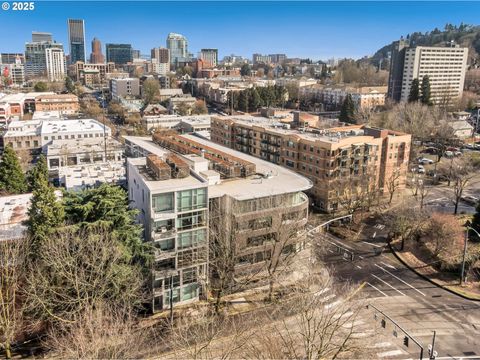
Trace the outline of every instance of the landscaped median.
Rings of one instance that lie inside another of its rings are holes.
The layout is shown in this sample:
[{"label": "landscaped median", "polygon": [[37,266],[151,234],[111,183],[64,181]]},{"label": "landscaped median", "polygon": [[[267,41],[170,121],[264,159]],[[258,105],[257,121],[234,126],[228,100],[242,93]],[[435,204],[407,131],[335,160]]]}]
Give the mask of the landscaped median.
[{"label": "landscaped median", "polygon": [[389,245],[392,252],[397,258],[401,262],[408,268],[423,278],[437,286],[442,288],[452,293],[467,299],[475,301],[480,301],[480,294],[478,282],[471,282],[461,286],[459,284],[459,276],[449,272],[442,272],[438,270],[433,266],[421,260],[418,255],[408,249],[404,249],[403,252],[395,249],[400,245],[400,241],[396,240],[391,242]]}]

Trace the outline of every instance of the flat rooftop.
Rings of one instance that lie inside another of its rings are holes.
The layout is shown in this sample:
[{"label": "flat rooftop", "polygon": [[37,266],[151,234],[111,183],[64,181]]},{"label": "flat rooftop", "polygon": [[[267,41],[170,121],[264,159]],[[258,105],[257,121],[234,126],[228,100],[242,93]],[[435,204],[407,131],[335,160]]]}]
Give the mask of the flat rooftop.
[{"label": "flat rooftop", "polygon": [[[127,162],[137,168],[145,183],[150,190],[154,192],[159,190],[167,192],[168,191],[173,191],[200,187],[208,184],[205,179],[190,175],[183,178],[172,178],[164,180],[156,180],[146,166],[146,160],[145,156],[140,158],[128,158]],[[154,145],[160,151],[150,152],[158,156],[161,157],[171,152],[166,152],[155,144]]]},{"label": "flat rooftop", "polygon": [[[105,152],[105,145],[103,139],[99,140],[98,138],[75,138],[77,139],[61,140],[53,140],[47,147],[47,155],[62,155],[69,154],[74,155],[79,153],[92,152]],[[111,138],[107,138],[107,153],[113,151],[123,151],[124,147],[120,142]]]},{"label": "flat rooftop", "polygon": [[103,163],[87,164],[75,166],[68,166],[59,168],[59,178],[64,182],[66,189],[73,189],[80,188],[86,185],[95,185],[98,183],[114,183],[126,180],[126,173],[123,161],[110,161],[107,163]]},{"label": "flat rooftop", "polygon": [[[48,119],[43,121],[42,126],[42,133],[57,133],[64,132],[94,132],[103,131],[105,126],[96,120],[92,119],[85,119],[63,120],[52,120]],[[107,126],[106,131],[109,132],[111,131]]]},{"label": "flat rooftop", "polygon": [[[256,174],[246,177],[240,177],[228,179],[222,179],[220,184],[212,185],[209,186],[209,197],[219,197],[224,195],[228,195],[238,200],[245,200],[307,190],[311,188],[313,184],[310,180],[292,171],[277,165],[217,144],[193,135],[181,135],[185,138],[189,139],[252,163],[256,164]],[[162,148],[153,142],[151,138],[147,137],[124,137],[132,143],[143,148],[149,152],[161,157],[170,152],[166,149]],[[149,181],[147,185],[153,189],[169,189],[174,190],[186,186],[195,184],[194,180],[176,179],[159,181]],[[128,161],[135,165],[146,165],[146,158],[133,159],[129,158]],[[182,155],[178,156],[188,158]]]},{"label": "flat rooftop", "polygon": [[4,196],[0,197],[0,241],[5,240],[12,240],[21,238],[26,230],[26,226],[22,222],[28,219],[27,213],[32,195],[33,194],[29,193],[27,194]]}]

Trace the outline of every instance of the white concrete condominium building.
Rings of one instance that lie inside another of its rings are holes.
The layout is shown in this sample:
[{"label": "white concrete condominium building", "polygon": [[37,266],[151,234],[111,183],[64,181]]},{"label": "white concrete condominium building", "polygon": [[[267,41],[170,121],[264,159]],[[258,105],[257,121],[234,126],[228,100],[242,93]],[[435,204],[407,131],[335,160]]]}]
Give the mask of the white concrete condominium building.
[{"label": "white concrete condominium building", "polygon": [[47,76],[50,81],[64,81],[66,72],[65,69],[65,60],[64,51],[59,48],[48,48],[45,50],[46,54],[46,60]]},{"label": "white concrete condominium building", "polygon": [[468,52],[468,48],[456,47],[428,47],[419,46],[406,49],[403,73],[401,99],[402,103],[408,101],[412,80],[417,78],[421,84],[423,77],[428,74],[431,87],[431,101],[438,104],[451,101],[462,96],[464,84]]}]

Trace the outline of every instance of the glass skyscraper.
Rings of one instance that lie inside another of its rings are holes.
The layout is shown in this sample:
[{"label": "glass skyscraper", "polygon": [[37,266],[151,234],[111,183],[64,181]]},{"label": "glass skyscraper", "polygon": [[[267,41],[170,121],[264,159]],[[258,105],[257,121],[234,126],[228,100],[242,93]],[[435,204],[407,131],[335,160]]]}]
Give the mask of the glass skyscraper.
[{"label": "glass skyscraper", "polygon": [[122,65],[132,61],[133,57],[132,47],[131,44],[106,44],[106,56],[107,62],[113,62],[117,65]]},{"label": "glass skyscraper", "polygon": [[70,54],[70,63],[74,64],[78,61],[86,62],[85,33],[84,20],[74,19],[68,19],[68,35]]}]

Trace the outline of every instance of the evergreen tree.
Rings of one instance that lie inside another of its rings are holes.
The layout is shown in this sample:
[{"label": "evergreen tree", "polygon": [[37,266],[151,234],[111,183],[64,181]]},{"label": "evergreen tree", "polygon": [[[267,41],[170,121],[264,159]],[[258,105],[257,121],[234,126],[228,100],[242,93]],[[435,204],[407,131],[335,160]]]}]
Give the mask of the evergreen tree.
[{"label": "evergreen tree", "polygon": [[150,262],[149,247],[142,240],[141,236],[142,230],[141,226],[135,223],[137,211],[129,208],[127,194],[121,187],[103,183],[100,187],[79,192],[67,192],[64,196],[64,203],[67,222],[77,223],[81,227],[87,227],[100,224],[108,227],[112,234],[121,243],[127,261],[140,262],[145,265]]},{"label": "evergreen tree", "polygon": [[240,70],[240,71],[241,76],[250,76],[251,74],[251,68],[249,64],[243,64]]},{"label": "evergreen tree", "polygon": [[415,79],[413,79],[410,89],[408,100],[408,102],[418,102],[419,100],[420,95],[419,92],[419,81],[416,77]]},{"label": "evergreen tree", "polygon": [[72,93],[76,92],[75,91],[75,86],[71,78],[67,76],[65,80],[65,87],[67,91],[67,92]]},{"label": "evergreen tree", "polygon": [[4,150],[2,158],[0,162],[0,192],[6,192],[10,194],[19,194],[27,192],[28,188],[24,173],[21,167],[17,156],[15,152],[11,146],[7,145]]},{"label": "evergreen tree", "polygon": [[355,106],[352,98],[350,94],[348,94],[345,99],[342,105],[339,118],[340,121],[350,123],[355,123]]},{"label": "evergreen tree", "polygon": [[33,168],[28,172],[27,177],[29,187],[31,192],[37,187],[41,180],[45,180],[48,184],[49,176],[48,169],[46,159],[44,155],[42,154]]},{"label": "evergreen tree", "polygon": [[48,91],[48,87],[47,83],[40,81],[41,82],[37,82],[34,86],[34,91],[37,92],[44,92]]},{"label": "evergreen tree", "polygon": [[430,83],[428,75],[425,75],[422,80],[421,91],[421,102],[426,105],[431,105],[431,92]]},{"label": "evergreen tree", "polygon": [[251,98],[249,102],[249,106],[251,110],[252,111],[256,111],[261,105],[262,101],[258,92],[257,88],[256,87],[252,89],[251,94]]},{"label": "evergreen tree", "polygon": [[28,233],[32,240],[32,245],[31,254],[34,255],[38,249],[43,239],[59,229],[57,228],[63,223],[64,217],[64,210],[61,202],[57,200],[54,189],[43,176],[39,176],[36,181],[31,202],[31,205],[28,211],[28,219],[26,222],[28,229]]}]

